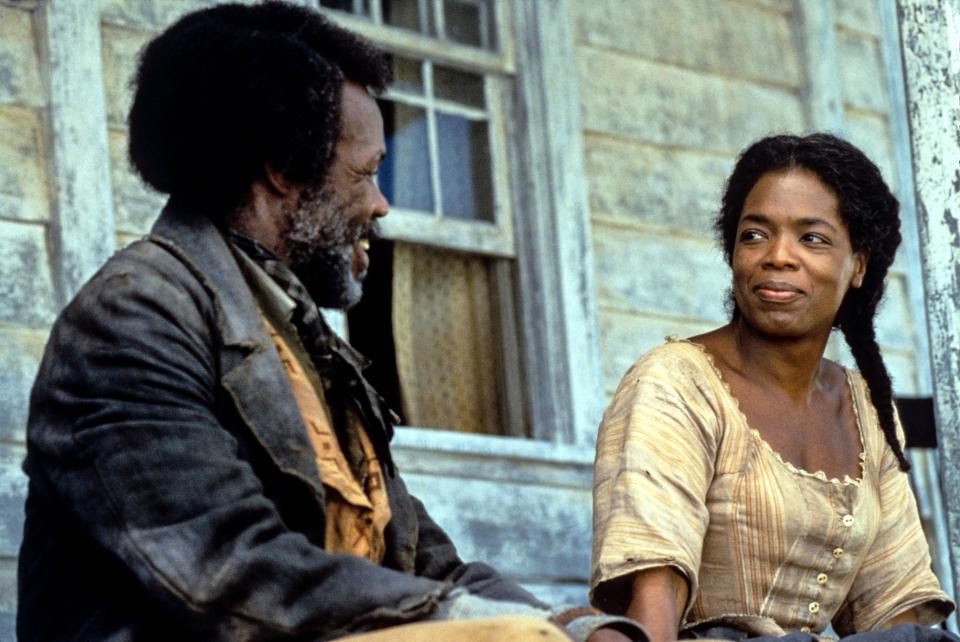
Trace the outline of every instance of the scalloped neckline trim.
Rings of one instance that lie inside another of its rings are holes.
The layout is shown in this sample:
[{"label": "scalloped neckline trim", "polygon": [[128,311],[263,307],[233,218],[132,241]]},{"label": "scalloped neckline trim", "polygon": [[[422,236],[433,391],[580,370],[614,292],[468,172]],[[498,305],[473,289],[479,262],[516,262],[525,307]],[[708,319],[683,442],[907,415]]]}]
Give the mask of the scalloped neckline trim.
[{"label": "scalloped neckline trim", "polygon": [[759,431],[751,427],[745,414],[740,407],[739,402],[715,362],[713,357],[703,345],[686,339],[680,339],[675,335],[670,335],[665,338],[670,343],[684,343],[695,347],[708,363],[715,376],[731,401],[743,425],[756,441],[784,467],[789,471],[797,475],[840,486],[861,486],[865,474],[866,446],[859,408],[859,401],[849,369],[841,366],[844,371],[860,442],[860,452],[858,456],[859,477],[853,478],[848,474],[844,474],[843,479],[828,477],[823,470],[811,472],[784,459],[778,451],[764,439]]}]

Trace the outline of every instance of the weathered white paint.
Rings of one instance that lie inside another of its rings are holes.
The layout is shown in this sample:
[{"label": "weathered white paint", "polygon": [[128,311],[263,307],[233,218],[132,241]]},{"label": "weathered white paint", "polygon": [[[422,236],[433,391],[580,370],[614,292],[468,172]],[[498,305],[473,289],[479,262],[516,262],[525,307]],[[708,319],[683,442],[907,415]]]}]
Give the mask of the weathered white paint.
[{"label": "weathered white paint", "polygon": [[590,561],[592,448],[511,438],[473,435],[436,430],[400,428],[392,445],[395,459],[410,490],[423,501],[433,518],[447,531],[464,559],[486,561],[508,576],[524,584],[543,599],[552,603],[586,603]]},{"label": "weathered white paint", "polygon": [[[912,158],[910,152],[910,134],[896,0],[877,0],[881,42],[881,50],[889,100],[889,119],[897,194],[901,204],[901,264],[907,277],[903,281],[914,322],[914,331],[909,339],[914,343],[914,350],[917,391],[919,395],[932,395],[932,384],[924,286],[920,253],[919,227],[916,208]],[[920,513],[929,528],[934,551],[934,570],[949,592],[954,590],[954,575],[951,563],[948,533],[940,482],[940,474],[936,453],[923,450],[915,450],[908,453],[912,465],[911,482],[916,494]],[[957,613],[952,613],[947,620],[947,627],[954,632],[958,631]]]},{"label": "weathered white paint", "polygon": [[795,0],[794,8],[807,74],[807,82],[804,93],[807,112],[807,123],[810,130],[827,131],[842,135],[844,108],[838,60],[833,4],[833,0]]},{"label": "weathered white paint", "polygon": [[517,80],[512,127],[513,146],[515,233],[523,322],[523,339],[533,438],[592,445],[602,406],[602,382],[593,275],[593,263],[582,144],[576,65],[573,44],[572,19],[568,0],[549,2],[513,2],[514,31],[522,36],[516,44],[517,67],[523,72]]},{"label": "weathered white paint", "polygon": [[900,203],[901,230],[903,241],[900,249],[906,280],[907,297],[911,304],[915,331],[911,338],[914,343],[917,368],[917,390],[919,394],[931,395],[932,385],[930,374],[929,345],[920,252],[920,246],[910,145],[910,134],[905,89],[905,82],[896,4],[896,0],[878,0],[881,35],[881,51],[889,98],[889,110],[888,119],[892,144],[895,177],[885,177],[895,182]]},{"label": "weathered white paint", "polygon": [[514,252],[510,228],[489,223],[458,220],[449,218],[441,218],[414,211],[395,208],[380,223],[383,234],[390,239],[414,243],[431,245],[436,247],[499,257],[512,257]]},{"label": "weathered white paint", "polygon": [[51,151],[51,186],[54,214],[51,227],[60,303],[66,303],[86,280],[115,250],[115,231],[110,181],[106,110],[101,55],[100,23],[97,3],[84,0],[51,0],[42,5],[41,20],[49,59]]},{"label": "weathered white paint", "polygon": [[447,62],[461,69],[482,73],[513,73],[515,69],[510,55],[511,51],[509,47],[503,47],[500,52],[484,51],[475,47],[444,41],[416,38],[411,38],[402,30],[383,25],[376,25],[365,18],[338,11],[330,11],[325,13],[339,25],[362,34],[389,51],[405,54],[416,58],[427,57],[439,62]]},{"label": "weathered white paint", "polygon": [[[452,456],[479,457],[491,456],[513,460],[522,460],[534,464],[557,468],[564,476],[563,480],[555,479],[554,483],[579,487],[591,487],[594,449],[572,444],[552,444],[539,441],[496,436],[481,435],[422,428],[399,428],[391,446],[393,450],[406,452],[423,451]],[[411,460],[409,465],[424,472],[435,471],[431,462],[427,460]],[[519,481],[526,478],[527,472],[503,471],[505,481]],[[585,469],[586,477],[582,476]]]},{"label": "weathered white paint", "polygon": [[960,333],[960,212],[960,0],[898,0],[907,93],[922,260],[925,280],[934,395],[943,488],[951,553],[954,568],[960,559],[960,469],[955,465],[960,458]]},{"label": "weathered white paint", "polygon": [[[919,512],[931,545],[931,555],[933,559],[933,570],[948,593],[952,593],[954,586],[954,573],[952,568],[946,518],[940,484],[940,468],[936,449],[908,449],[906,454],[911,464],[910,480],[916,496]],[[958,628],[957,615],[955,611],[946,620],[947,629],[957,634]]]}]

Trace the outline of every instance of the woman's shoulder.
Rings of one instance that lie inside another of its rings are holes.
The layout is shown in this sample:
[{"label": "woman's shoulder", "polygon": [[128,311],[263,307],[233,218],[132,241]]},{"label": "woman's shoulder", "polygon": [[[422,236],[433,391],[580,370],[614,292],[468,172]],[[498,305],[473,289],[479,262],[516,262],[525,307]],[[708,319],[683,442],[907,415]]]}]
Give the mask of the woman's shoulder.
[{"label": "woman's shoulder", "polygon": [[679,339],[675,334],[665,338],[665,342],[650,349],[639,357],[622,378],[617,394],[644,384],[652,384],[660,388],[670,388],[680,390],[701,391],[705,388],[715,388],[719,381],[712,358],[702,345],[686,339]]},{"label": "woman's shoulder", "polygon": [[666,373],[682,374],[692,370],[699,371],[710,370],[712,367],[709,356],[702,346],[687,339],[680,339],[675,335],[665,336],[665,342],[647,350],[636,360],[627,373],[638,372],[662,371]]}]

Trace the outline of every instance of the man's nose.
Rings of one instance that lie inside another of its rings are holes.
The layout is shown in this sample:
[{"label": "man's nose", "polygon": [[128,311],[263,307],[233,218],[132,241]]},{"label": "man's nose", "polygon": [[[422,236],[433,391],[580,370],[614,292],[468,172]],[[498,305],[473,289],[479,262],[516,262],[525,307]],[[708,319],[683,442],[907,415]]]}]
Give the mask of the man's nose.
[{"label": "man's nose", "polygon": [[387,215],[389,211],[389,202],[380,189],[378,185],[374,185],[374,191],[373,214],[374,218],[379,218]]}]

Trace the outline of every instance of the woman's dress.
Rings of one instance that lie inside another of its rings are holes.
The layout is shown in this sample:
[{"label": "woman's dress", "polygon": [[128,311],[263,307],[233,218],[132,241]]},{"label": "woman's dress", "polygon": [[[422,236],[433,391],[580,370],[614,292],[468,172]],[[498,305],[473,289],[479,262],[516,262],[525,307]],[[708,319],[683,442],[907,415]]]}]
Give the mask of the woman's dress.
[{"label": "woman's dress", "polygon": [[636,571],[666,565],[678,570],[691,587],[680,630],[711,624],[728,625],[761,636],[793,631],[820,632],[830,623],[839,635],[871,630],[908,609],[916,609],[922,624],[941,622],[954,608],[932,571],[930,555],[908,480],[884,438],[863,377],[850,370],[845,371],[861,440],[859,478],[828,479],[823,472],[809,473],[785,461],[752,429],[710,357],[698,343],[673,340],[648,352],[627,372],[605,414],[598,439],[594,484],[594,535],[591,598],[598,607],[622,612],[628,590],[616,581]]}]

